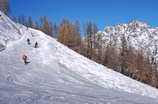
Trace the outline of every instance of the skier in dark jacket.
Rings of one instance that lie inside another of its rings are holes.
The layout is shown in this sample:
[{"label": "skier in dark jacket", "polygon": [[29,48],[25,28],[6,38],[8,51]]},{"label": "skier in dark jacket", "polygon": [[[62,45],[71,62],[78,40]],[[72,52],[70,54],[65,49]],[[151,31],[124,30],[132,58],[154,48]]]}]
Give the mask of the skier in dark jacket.
[{"label": "skier in dark jacket", "polygon": [[38,43],[36,42],[34,47],[37,48],[38,48]]},{"label": "skier in dark jacket", "polygon": [[27,41],[28,45],[32,44],[30,43],[30,39],[28,37]]}]

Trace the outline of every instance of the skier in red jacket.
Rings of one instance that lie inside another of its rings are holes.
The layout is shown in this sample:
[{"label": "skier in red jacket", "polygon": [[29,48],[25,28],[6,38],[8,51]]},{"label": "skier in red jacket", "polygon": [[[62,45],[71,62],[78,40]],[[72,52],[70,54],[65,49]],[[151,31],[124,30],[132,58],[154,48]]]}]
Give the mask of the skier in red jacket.
[{"label": "skier in red jacket", "polygon": [[28,60],[28,57],[25,55],[23,55],[22,58],[25,64],[26,64],[30,63],[26,60]]}]

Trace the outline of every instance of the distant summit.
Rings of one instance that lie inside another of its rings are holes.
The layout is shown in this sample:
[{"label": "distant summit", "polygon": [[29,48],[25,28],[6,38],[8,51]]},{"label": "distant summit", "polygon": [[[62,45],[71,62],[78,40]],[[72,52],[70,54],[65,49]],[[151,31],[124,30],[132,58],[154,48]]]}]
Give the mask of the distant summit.
[{"label": "distant summit", "polygon": [[[158,55],[153,53],[158,46],[158,28],[154,28],[149,25],[146,23],[141,21],[135,20],[133,21],[131,21],[127,24],[119,24],[115,26],[110,26],[105,27],[104,31],[100,31],[95,35],[99,37],[101,36],[102,38],[103,43],[108,44],[111,42],[111,44],[115,44],[116,46],[120,47],[121,42],[121,38],[123,34],[124,34],[128,44],[128,46],[137,50],[142,50],[147,54],[153,57],[157,57]],[[156,53],[158,53],[157,51]]]}]

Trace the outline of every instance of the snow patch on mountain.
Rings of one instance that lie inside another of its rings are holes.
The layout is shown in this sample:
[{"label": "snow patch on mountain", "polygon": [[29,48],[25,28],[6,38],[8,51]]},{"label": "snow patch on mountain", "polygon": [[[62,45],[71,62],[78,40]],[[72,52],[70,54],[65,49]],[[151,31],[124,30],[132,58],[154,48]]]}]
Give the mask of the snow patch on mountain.
[{"label": "snow patch on mountain", "polygon": [[96,36],[101,37],[101,42],[102,40],[103,44],[108,44],[110,43],[116,45],[118,47],[120,47],[121,43],[121,38],[124,34],[127,41],[128,46],[137,50],[142,50],[148,55],[152,57],[158,57],[158,53],[156,49],[158,48],[158,28],[153,28],[149,25],[144,22],[138,21],[132,21],[127,24],[119,24],[115,26],[109,26],[105,27],[104,31],[99,31],[96,35]]}]

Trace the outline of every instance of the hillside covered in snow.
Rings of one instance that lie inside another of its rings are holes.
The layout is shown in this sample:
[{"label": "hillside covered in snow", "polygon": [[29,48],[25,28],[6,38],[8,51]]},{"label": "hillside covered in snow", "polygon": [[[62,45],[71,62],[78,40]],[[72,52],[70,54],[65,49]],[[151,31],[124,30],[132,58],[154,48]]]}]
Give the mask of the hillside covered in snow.
[{"label": "hillside covered in snow", "polygon": [[[0,55],[0,104],[158,104],[158,90],[149,86],[136,81],[124,76],[90,60],[69,49],[52,38],[41,32],[40,31],[25,27],[21,25],[13,23],[11,20],[2,13],[1,12],[2,16],[0,18],[0,44],[1,48]],[[21,58],[23,55],[27,55],[29,59],[30,64],[29,62],[26,66]],[[38,48],[34,48],[35,42],[38,42],[39,46]],[[29,37],[31,43],[29,46],[26,42]]]}]

